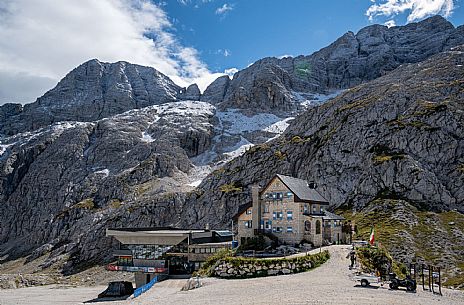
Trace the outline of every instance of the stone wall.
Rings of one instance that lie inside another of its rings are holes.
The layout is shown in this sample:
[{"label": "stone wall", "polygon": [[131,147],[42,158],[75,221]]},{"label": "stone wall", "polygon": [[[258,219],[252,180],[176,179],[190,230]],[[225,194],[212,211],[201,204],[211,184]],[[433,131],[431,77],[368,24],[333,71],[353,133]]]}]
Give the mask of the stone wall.
[{"label": "stone wall", "polygon": [[266,259],[245,258],[239,257],[229,257],[221,260],[213,267],[212,274],[214,276],[224,278],[249,278],[279,275],[297,273],[307,271],[316,267],[327,261],[331,257],[326,249],[325,251],[315,254],[292,258]]}]

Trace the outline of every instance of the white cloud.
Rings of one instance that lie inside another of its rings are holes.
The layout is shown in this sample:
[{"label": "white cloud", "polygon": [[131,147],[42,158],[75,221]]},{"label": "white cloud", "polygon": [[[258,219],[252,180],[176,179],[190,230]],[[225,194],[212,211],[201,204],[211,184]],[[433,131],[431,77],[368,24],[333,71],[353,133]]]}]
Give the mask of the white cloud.
[{"label": "white cloud", "polygon": [[0,104],[7,102],[30,102],[50,88],[69,71],[80,64],[92,58],[110,62],[122,60],[153,67],[170,77],[173,81],[182,86],[195,82],[204,90],[209,80],[213,80],[217,75],[210,72],[207,67],[200,59],[196,50],[181,45],[173,33],[173,26],[164,10],[148,0],[59,0],[1,0],[0,6]]},{"label": "white cloud", "polygon": [[396,26],[396,22],[394,20],[390,20],[384,23],[384,25],[388,27],[388,28]]},{"label": "white cloud", "polygon": [[225,68],[224,73],[227,75],[231,78],[233,78],[234,74],[238,72],[239,70],[236,68],[228,68],[230,69],[226,69]]},{"label": "white cloud", "polygon": [[222,15],[227,13],[228,12],[233,10],[233,6],[229,4],[225,3],[224,5],[216,9],[215,13],[218,15]]},{"label": "white cloud", "polygon": [[372,1],[374,4],[370,6],[366,12],[366,17],[367,15],[372,22],[376,16],[387,16],[385,17],[395,16],[402,13],[408,12],[407,20],[410,22],[416,21],[433,15],[439,14],[445,17],[450,16],[454,8],[454,0],[384,0],[380,1]]}]

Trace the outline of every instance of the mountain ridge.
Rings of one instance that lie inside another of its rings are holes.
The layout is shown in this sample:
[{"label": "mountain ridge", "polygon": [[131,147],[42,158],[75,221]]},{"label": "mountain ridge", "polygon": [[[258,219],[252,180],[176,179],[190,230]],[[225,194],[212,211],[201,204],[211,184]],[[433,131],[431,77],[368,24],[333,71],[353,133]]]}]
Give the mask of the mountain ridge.
[{"label": "mountain ridge", "polygon": [[[232,80],[225,76],[218,78],[199,96],[197,86],[179,87],[153,69],[125,63],[101,63],[95,60],[83,64],[79,70],[32,106],[5,105],[0,107],[0,131],[6,135],[0,139],[0,256],[4,261],[31,254],[31,259],[47,254],[46,266],[62,261],[67,272],[77,265],[102,262],[107,259],[113,241],[103,238],[106,226],[143,226],[224,227],[241,204],[249,200],[248,185],[270,177],[277,172],[317,181],[323,194],[337,207],[347,207],[361,210],[376,197],[406,199],[416,207],[440,210],[462,209],[460,169],[463,156],[451,154],[462,152],[462,108],[456,100],[444,103],[452,92],[462,100],[462,70],[456,67],[462,63],[462,46],[454,50],[420,55],[423,45],[407,36],[409,44],[403,51],[411,61],[428,57],[425,61],[408,64],[407,60],[401,64],[390,52],[373,52],[374,61],[386,54],[385,73],[372,74],[373,80],[357,65],[342,65],[343,70],[334,69],[326,88],[337,89],[357,83],[326,103],[325,87],[311,87],[311,76],[304,73],[312,66],[295,69],[295,64],[307,58],[264,59],[237,73]],[[441,17],[419,23],[425,29],[436,23],[442,26],[444,34],[433,25],[430,37],[437,37],[435,45],[445,47],[459,43],[464,36],[457,35],[464,27],[455,28]],[[323,54],[358,60],[345,55],[351,53],[354,33],[349,33],[311,60],[316,64]],[[46,108],[62,101],[61,93],[69,101],[71,110],[57,107],[50,116]],[[385,27],[372,25],[366,33],[388,31]],[[221,192],[223,185],[232,185],[241,191]],[[78,113],[86,102],[93,106],[87,112]],[[366,80],[362,81],[349,73],[359,71]],[[318,104],[298,116],[292,123],[293,117],[311,106]],[[145,84],[148,78],[163,81]],[[104,65],[114,72],[105,74]],[[72,99],[84,96],[83,103]],[[430,158],[421,154],[422,149],[430,154]],[[447,119],[453,120],[449,127],[445,124]],[[389,139],[390,143],[381,143],[380,139]],[[331,63],[339,68],[340,60]],[[57,122],[61,116],[68,122]],[[198,96],[200,101],[188,101]],[[84,117],[90,121],[77,122]],[[377,44],[374,34],[371,43]],[[29,232],[40,232],[34,237]],[[412,148],[404,143],[414,143]],[[429,135],[436,137],[430,142]]]}]

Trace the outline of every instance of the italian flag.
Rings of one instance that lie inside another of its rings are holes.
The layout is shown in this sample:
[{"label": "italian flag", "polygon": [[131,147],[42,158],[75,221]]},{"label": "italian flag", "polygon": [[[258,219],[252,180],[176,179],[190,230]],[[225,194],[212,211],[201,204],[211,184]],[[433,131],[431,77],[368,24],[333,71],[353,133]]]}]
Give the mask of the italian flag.
[{"label": "italian flag", "polygon": [[375,234],[374,227],[372,227],[370,235],[369,240],[370,245],[373,246],[375,241]]}]

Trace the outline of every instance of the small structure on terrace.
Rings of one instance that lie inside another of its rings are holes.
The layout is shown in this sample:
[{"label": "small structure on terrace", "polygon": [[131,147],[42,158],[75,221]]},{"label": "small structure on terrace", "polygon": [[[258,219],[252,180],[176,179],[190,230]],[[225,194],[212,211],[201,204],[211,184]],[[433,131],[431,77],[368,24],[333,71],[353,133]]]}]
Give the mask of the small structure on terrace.
[{"label": "small structure on terrace", "polygon": [[308,242],[317,247],[322,245],[324,241],[331,243],[346,243],[346,237],[342,230],[344,218],[340,216],[325,210],[330,203],[316,190],[316,184],[300,179],[277,174],[268,183],[263,189],[256,185],[251,186],[252,201],[241,206],[238,213],[233,217],[236,223],[238,240],[241,245],[258,236],[266,236],[279,243],[293,245]]},{"label": "small structure on terrace", "polygon": [[169,276],[167,275],[189,274],[199,269],[204,261],[210,256],[220,250],[232,248],[233,233],[229,231],[193,229],[182,229],[167,227],[158,227],[156,228],[111,228],[106,230],[106,236],[111,236],[119,241],[119,248],[113,252],[116,261],[108,265],[107,269],[111,271],[119,271],[134,272],[136,285],[138,287],[150,282],[157,275]]}]

